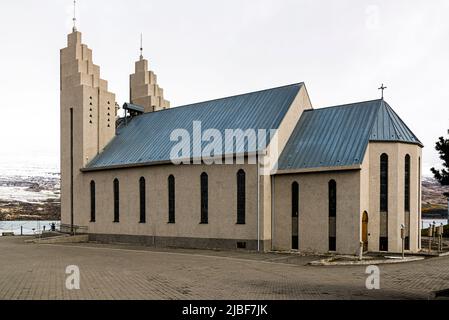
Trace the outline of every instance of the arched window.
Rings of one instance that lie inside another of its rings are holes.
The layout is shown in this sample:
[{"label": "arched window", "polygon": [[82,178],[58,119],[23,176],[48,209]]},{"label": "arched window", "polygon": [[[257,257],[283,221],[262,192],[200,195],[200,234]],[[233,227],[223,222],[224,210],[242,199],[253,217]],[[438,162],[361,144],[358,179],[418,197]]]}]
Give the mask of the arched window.
[{"label": "arched window", "polygon": [[383,154],[381,155],[380,164],[380,211],[384,212],[388,212],[388,156],[387,154]]},{"label": "arched window", "polygon": [[176,222],[175,215],[175,177],[171,174],[168,179],[168,190],[169,210],[169,223],[173,224]]},{"label": "arched window", "polygon": [[119,223],[120,221],[120,198],[119,191],[120,193],[119,180],[115,178],[114,183],[114,221],[115,223]]},{"label": "arched window", "polygon": [[410,211],[410,172],[411,160],[410,155],[406,155],[405,160],[405,168],[404,195],[404,201],[405,201],[404,205],[405,211]]},{"label": "arched window", "polygon": [[146,223],[146,181],[144,177],[141,177],[139,183],[140,204],[140,223]]},{"label": "arched window", "polygon": [[329,251],[336,251],[336,229],[337,207],[337,184],[335,180],[330,180],[328,186],[328,196],[329,218]]},{"label": "arched window", "polygon": [[201,224],[208,224],[208,177],[207,173],[202,173],[201,176]]},{"label": "arched window", "polygon": [[237,224],[245,224],[246,222],[246,174],[244,170],[239,170],[237,174]]},{"label": "arched window", "polygon": [[90,186],[90,193],[91,217],[91,222],[96,222],[96,186],[94,181],[91,181]]}]

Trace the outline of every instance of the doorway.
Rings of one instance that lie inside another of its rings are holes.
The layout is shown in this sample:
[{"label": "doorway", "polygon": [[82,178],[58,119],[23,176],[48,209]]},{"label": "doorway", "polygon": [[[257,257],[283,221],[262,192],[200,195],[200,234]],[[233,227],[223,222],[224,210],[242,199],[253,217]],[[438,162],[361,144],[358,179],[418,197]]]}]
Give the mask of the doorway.
[{"label": "doorway", "polygon": [[365,252],[368,251],[368,223],[369,221],[368,214],[366,211],[363,213],[362,222],[362,235],[363,249]]}]

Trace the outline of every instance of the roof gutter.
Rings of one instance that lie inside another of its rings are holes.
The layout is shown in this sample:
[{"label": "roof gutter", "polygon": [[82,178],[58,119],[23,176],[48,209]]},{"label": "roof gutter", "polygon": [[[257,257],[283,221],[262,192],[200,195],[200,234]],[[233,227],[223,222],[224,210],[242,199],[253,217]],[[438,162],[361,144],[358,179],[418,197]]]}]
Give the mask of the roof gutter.
[{"label": "roof gutter", "polygon": [[280,175],[289,174],[306,173],[327,172],[344,171],[359,170],[363,169],[361,164],[356,164],[358,165],[342,166],[336,166],[308,168],[290,169],[284,169],[278,170],[273,173],[273,175]]},{"label": "roof gutter", "polygon": [[394,140],[371,140],[368,142],[373,143],[399,143],[403,144],[416,145],[422,148],[426,147],[419,141],[415,142],[408,141]]},{"label": "roof gutter", "polygon": [[[79,169],[82,172],[88,172],[105,171],[119,169],[135,168],[156,166],[167,165],[195,165],[200,160],[202,165],[202,163],[208,160],[217,160],[217,157],[197,157],[195,158],[191,158],[169,160],[165,160],[146,162],[130,164],[123,164],[107,166],[97,167],[87,167]],[[265,150],[249,152],[237,154],[232,155],[232,157],[256,157],[256,164],[258,161],[258,157],[268,154],[266,148]],[[226,164],[226,159],[230,159],[231,155],[221,155],[222,164]],[[172,162],[176,160],[177,163]]]}]

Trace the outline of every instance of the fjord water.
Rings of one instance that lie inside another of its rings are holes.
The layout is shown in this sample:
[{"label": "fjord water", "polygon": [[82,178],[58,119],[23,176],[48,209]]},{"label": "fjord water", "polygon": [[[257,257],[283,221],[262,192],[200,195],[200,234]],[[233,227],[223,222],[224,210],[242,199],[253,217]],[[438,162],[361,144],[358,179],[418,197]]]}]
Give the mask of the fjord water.
[{"label": "fjord water", "polygon": [[[12,207],[16,206],[31,207],[30,205],[38,205],[44,203],[49,200],[59,201],[60,193],[60,177],[58,161],[55,157],[42,156],[32,154],[25,156],[12,156],[0,155],[0,219],[8,215]],[[25,221],[0,221],[0,234],[3,232],[13,232],[19,235],[22,229],[24,234],[32,234],[45,226],[47,231],[53,222],[60,223],[57,221],[31,221],[38,220],[39,216],[46,212],[24,212],[24,216],[20,215],[17,220],[27,220]],[[5,220],[16,220],[14,215]]]}]

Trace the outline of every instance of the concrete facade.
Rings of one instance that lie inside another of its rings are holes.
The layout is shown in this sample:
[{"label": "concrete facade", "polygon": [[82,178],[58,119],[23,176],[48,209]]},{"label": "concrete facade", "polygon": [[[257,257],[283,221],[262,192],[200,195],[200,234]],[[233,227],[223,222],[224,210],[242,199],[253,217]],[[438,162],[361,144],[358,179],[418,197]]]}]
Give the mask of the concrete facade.
[{"label": "concrete facade", "polygon": [[[420,202],[421,196],[420,191],[421,179],[419,176],[420,168],[419,168],[422,156],[421,148],[415,145],[395,143],[370,143],[364,163],[369,169],[369,175],[362,177],[362,193],[365,199],[362,211],[367,211],[369,218],[369,251],[379,251],[379,223],[380,202],[379,198],[380,186],[380,158],[383,153],[387,154],[389,159],[388,200],[388,243],[389,251],[398,252],[402,251],[402,240],[400,236],[401,225],[408,227],[408,233],[410,236],[410,252],[416,252],[421,248],[419,243],[421,226],[420,209]],[[410,222],[406,223],[406,214],[404,202],[405,160],[406,155],[409,155],[411,160],[410,183]]]},{"label": "concrete facade", "polygon": [[309,252],[329,252],[329,216],[328,189],[329,181],[333,180],[337,181],[337,213],[336,226],[337,252],[354,254],[359,248],[359,239],[360,227],[358,221],[360,206],[360,170],[343,171],[312,173],[302,173],[274,176],[274,190],[275,198],[273,218],[273,247],[277,250],[290,250],[292,246],[292,239],[290,230],[292,230],[292,184],[296,181],[299,185],[299,217],[298,221],[299,239],[299,250]]},{"label": "concrete facade", "polygon": [[130,103],[144,107],[145,113],[163,110],[169,108],[170,108],[170,102],[164,99],[164,91],[157,83],[157,76],[154,72],[149,70],[148,61],[141,56],[140,60],[135,63],[135,73],[130,76]]},{"label": "concrete facade", "polygon": [[[329,181],[335,180],[337,184],[337,224],[336,229],[337,253],[354,254],[359,250],[360,241],[362,241],[362,221],[364,212],[368,213],[368,250],[372,252],[379,252],[380,222],[380,156],[385,153],[389,156],[388,197],[388,252],[402,252],[401,225],[407,226],[410,239],[410,252],[418,252],[420,248],[419,237],[421,226],[419,210],[421,196],[419,192],[420,178],[418,174],[421,156],[421,148],[415,145],[399,143],[377,143],[371,142],[369,146],[363,162],[359,169],[316,172],[290,173],[273,177],[275,200],[273,216],[273,249],[286,250],[291,249],[292,243],[291,233],[285,231],[292,230],[292,216],[291,212],[292,194],[292,184],[296,181],[299,185],[299,250],[313,252],[329,252],[329,216],[328,185]],[[409,155],[411,159],[409,223],[406,223],[406,212],[404,208],[405,155]]]},{"label": "concrete facade", "polygon": [[[85,187],[83,176],[79,169],[84,167],[98,154],[102,151],[115,135],[116,129],[115,125],[117,112],[116,108],[115,95],[108,91],[108,82],[100,78],[100,68],[92,62],[92,50],[82,43],[81,33],[76,31],[68,35],[68,46],[61,50],[60,72],[61,126],[61,186],[62,220],[65,224],[71,222],[71,195],[80,194]],[[74,198],[73,216],[78,216],[82,214],[78,209]]]},{"label": "concrete facade", "polygon": [[[89,226],[89,233],[100,235],[143,236],[157,237],[169,239],[183,238],[235,240],[234,249],[238,241],[257,241],[257,167],[253,165],[181,166],[168,165],[162,166],[83,173],[85,188],[79,195],[79,199],[90,199],[90,192],[88,187],[91,181],[96,181],[96,199],[97,209],[96,222],[90,222],[90,201],[77,201],[79,211],[86,213],[79,216],[75,223],[85,226]],[[236,183],[237,173],[242,168],[246,174],[246,225],[237,225],[236,200],[237,188]],[[208,173],[209,183],[209,224],[201,224],[200,177],[203,172]],[[175,205],[176,223],[169,223],[168,178],[171,174],[175,177],[175,186],[176,200]],[[147,218],[145,223],[139,223],[140,206],[139,199],[139,181],[141,177],[145,177],[147,194],[146,208]],[[117,178],[120,182],[120,223],[114,223],[113,182]]]},{"label": "concrete facade", "polygon": [[[91,240],[103,242],[125,242],[156,246],[172,246],[190,248],[213,248],[261,250],[291,250],[294,246],[292,242],[292,230],[298,230],[298,249],[305,252],[329,252],[329,234],[336,233],[336,253],[355,254],[359,249],[362,238],[362,218],[365,211],[368,215],[368,251],[378,251],[380,230],[379,187],[380,156],[385,152],[389,157],[389,174],[388,243],[389,251],[397,252],[401,251],[400,226],[406,224],[410,240],[410,252],[419,251],[420,162],[421,146],[399,143],[370,143],[362,164],[357,166],[300,170],[278,172],[275,165],[304,111],[313,108],[305,86],[300,90],[281,123],[275,138],[261,157],[264,164],[202,165],[187,165],[159,164],[151,166],[128,167],[97,171],[86,170],[86,165],[105,148],[115,135],[116,106],[114,94],[108,91],[106,82],[100,78],[100,68],[92,63],[92,51],[81,43],[81,33],[75,32],[68,36],[68,47],[61,50],[61,163],[62,223],[86,227]],[[170,107],[157,83],[155,74],[148,70],[148,61],[142,58],[136,64],[136,73],[130,77],[131,102],[145,107],[145,112],[156,112]],[[245,198],[246,224],[237,224],[237,172],[243,169],[246,175]],[[411,158],[410,213],[404,211],[404,160],[407,153]],[[334,229],[330,232],[329,213],[329,183],[333,179],[337,185],[337,215]],[[201,223],[201,176],[205,172],[208,176],[208,224]],[[169,223],[169,208],[168,179],[171,175],[175,178],[175,223]],[[299,217],[292,220],[292,185],[295,181],[299,186]],[[139,181],[145,179],[145,200],[146,222],[140,223],[140,192]],[[119,202],[120,220],[114,222],[114,180],[119,180]],[[95,221],[91,221],[91,183],[95,183]]]}]

